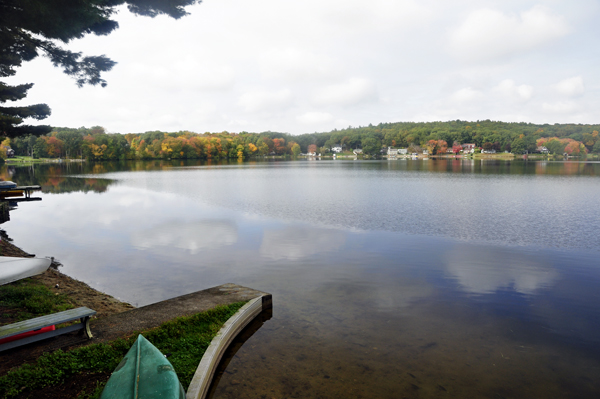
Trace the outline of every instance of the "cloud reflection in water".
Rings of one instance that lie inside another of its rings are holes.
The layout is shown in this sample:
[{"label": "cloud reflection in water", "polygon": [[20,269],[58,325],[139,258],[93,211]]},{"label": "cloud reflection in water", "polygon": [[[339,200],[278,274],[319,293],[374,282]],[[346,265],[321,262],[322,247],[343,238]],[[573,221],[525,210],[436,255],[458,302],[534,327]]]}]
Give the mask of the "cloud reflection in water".
[{"label": "cloud reflection in water", "polygon": [[489,294],[501,289],[511,288],[522,294],[533,294],[536,290],[552,286],[559,279],[559,273],[542,258],[523,252],[518,252],[507,248],[484,246],[458,245],[446,254],[446,271],[455,278],[466,292],[477,294]]},{"label": "cloud reflection in water", "polygon": [[281,229],[265,230],[260,250],[262,256],[276,260],[284,259],[295,260],[319,253],[335,251],[344,245],[346,239],[345,235],[342,231],[331,229],[319,229],[296,226]]},{"label": "cloud reflection in water", "polygon": [[142,249],[150,249],[158,247],[163,247],[159,250],[164,252],[164,247],[172,247],[186,250],[194,254],[206,249],[213,249],[219,247],[231,245],[236,243],[238,239],[238,233],[236,224],[229,220],[204,220],[195,222],[182,222],[172,221],[144,230],[133,233],[131,240],[133,246]]}]

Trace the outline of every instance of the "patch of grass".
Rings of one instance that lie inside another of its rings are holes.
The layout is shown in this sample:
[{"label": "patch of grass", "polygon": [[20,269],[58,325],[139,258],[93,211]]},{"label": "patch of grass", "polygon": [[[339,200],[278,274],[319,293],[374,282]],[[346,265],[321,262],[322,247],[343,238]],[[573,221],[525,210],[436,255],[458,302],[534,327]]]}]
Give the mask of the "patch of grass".
[{"label": "patch of grass", "polygon": [[33,158],[30,156],[16,156],[6,159],[5,162],[9,164],[30,165],[30,164],[41,163],[65,162],[79,162],[83,161],[79,158],[75,159],[69,159],[61,158],[63,159],[55,158]]},{"label": "patch of grass", "polygon": [[511,153],[504,153],[486,154],[476,153],[474,154],[473,155],[473,159],[505,159],[503,160],[510,159],[514,159],[515,155]]},{"label": "patch of grass", "polygon": [[134,333],[130,336],[107,343],[94,344],[64,352],[60,350],[42,355],[35,363],[23,365],[10,371],[5,375],[0,377],[0,397],[11,398],[23,392],[61,384],[66,378],[81,373],[93,373],[112,372],[116,367],[141,333],[165,355],[172,364],[182,385],[187,388],[203,355],[213,338],[223,325],[246,302],[240,302],[230,305],[217,307],[206,312],[169,321],[154,329]]},{"label": "patch of grass", "polygon": [[55,294],[47,287],[40,283],[28,278],[4,285],[0,287],[0,308],[4,314],[8,312],[11,322],[29,319],[35,317],[67,310],[75,307],[68,299],[67,295],[63,294]]},{"label": "patch of grass", "polygon": [[88,394],[84,393],[78,395],[76,399],[99,399],[104,388],[106,384],[106,382],[97,382],[95,387],[93,391]]},{"label": "patch of grass", "polygon": [[46,159],[40,158],[33,158],[29,156],[16,156],[11,158],[6,159],[7,164],[8,163],[28,163],[26,164],[35,163],[41,163],[46,162]]}]

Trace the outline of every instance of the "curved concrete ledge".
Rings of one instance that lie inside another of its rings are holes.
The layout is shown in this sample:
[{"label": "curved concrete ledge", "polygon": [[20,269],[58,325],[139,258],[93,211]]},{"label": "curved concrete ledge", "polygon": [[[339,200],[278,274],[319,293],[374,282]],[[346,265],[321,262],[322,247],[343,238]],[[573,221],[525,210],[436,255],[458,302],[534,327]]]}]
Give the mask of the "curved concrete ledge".
[{"label": "curved concrete ledge", "polygon": [[251,300],[236,312],[224,325],[214,338],[204,354],[198,367],[187,390],[186,399],[205,399],[214,376],[216,369],[226,350],[237,335],[266,308],[271,307],[271,295],[266,295]]}]

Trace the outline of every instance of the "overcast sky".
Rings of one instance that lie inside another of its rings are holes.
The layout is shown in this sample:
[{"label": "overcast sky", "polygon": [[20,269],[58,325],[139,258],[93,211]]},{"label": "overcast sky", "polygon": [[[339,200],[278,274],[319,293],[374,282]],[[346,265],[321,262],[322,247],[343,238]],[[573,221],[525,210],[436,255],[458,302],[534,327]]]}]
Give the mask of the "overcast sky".
[{"label": "overcast sky", "polygon": [[42,57],[24,65],[8,84],[35,82],[24,104],[48,103],[53,115],[41,123],[57,126],[103,126],[109,132],[142,132],[150,130],[207,132],[278,131],[296,134],[387,122],[410,121],[484,120],[519,121],[538,123],[599,123],[600,97],[600,23],[600,2],[596,0],[499,0],[303,0],[208,0],[189,8],[190,15],[181,19],[136,17],[124,10],[116,17],[121,27],[109,36],[92,36],[70,43],[69,48],[91,56],[105,54],[119,63],[105,76],[109,86],[77,88],[74,81]]}]

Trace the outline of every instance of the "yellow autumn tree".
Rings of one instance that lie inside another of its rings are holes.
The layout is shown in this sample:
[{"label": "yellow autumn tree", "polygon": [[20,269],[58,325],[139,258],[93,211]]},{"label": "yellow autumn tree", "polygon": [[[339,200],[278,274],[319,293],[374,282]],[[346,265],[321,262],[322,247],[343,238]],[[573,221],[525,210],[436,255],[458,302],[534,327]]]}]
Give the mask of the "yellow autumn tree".
[{"label": "yellow autumn tree", "polygon": [[92,143],[90,147],[93,155],[94,155],[95,158],[101,158],[107,148],[107,145],[104,144],[100,145],[101,146]]}]

